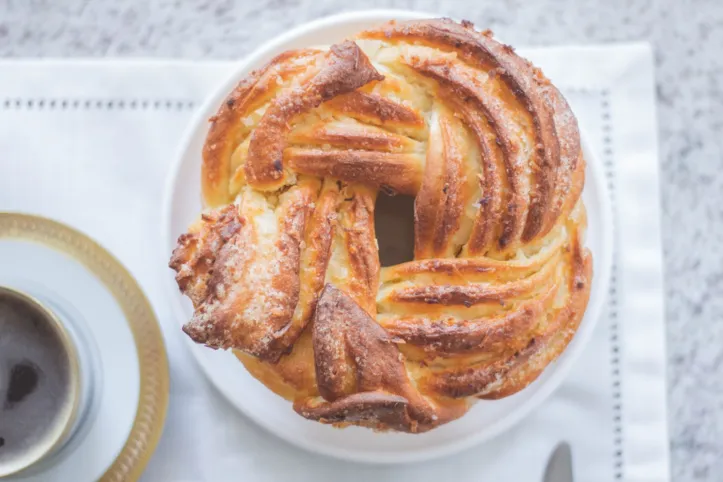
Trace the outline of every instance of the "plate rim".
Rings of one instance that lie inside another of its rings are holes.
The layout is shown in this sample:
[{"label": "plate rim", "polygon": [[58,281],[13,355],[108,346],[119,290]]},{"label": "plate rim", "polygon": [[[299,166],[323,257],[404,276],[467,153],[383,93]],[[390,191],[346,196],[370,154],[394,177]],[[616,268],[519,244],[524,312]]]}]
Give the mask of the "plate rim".
[{"label": "plate rim", "polygon": [[[584,129],[580,127],[581,148],[588,167],[594,176],[586,176],[586,182],[592,182],[600,195],[600,216],[601,254],[595,258],[593,268],[594,289],[599,295],[593,299],[592,293],[582,321],[569,345],[555,361],[556,369],[535,394],[490,429],[443,446],[417,450],[413,452],[388,454],[352,452],[341,447],[312,445],[280,429],[266,419],[260,418],[239,403],[215,380],[190,339],[183,337],[196,362],[213,385],[236,409],[257,425],[294,446],[310,452],[349,461],[373,464],[398,464],[425,461],[459,452],[494,438],[510,430],[546,400],[564,381],[590,339],[602,315],[602,309],[608,297],[613,261],[613,215],[611,194],[606,181],[606,173],[604,167],[589,145]],[[246,56],[238,60],[229,75],[216,85],[198,108],[186,128],[166,181],[162,209],[161,238],[164,255],[176,243],[172,232],[174,205],[178,177],[195,134],[205,125],[207,112],[212,111],[242,77],[261,60],[272,56],[275,49],[302,35],[340,24],[365,21],[381,22],[394,19],[414,19],[435,17],[430,13],[389,9],[374,9],[348,12],[327,16],[299,25],[260,45]],[[174,318],[185,320],[186,316],[181,305],[179,292],[173,276],[169,271],[166,286],[171,301]]]}]

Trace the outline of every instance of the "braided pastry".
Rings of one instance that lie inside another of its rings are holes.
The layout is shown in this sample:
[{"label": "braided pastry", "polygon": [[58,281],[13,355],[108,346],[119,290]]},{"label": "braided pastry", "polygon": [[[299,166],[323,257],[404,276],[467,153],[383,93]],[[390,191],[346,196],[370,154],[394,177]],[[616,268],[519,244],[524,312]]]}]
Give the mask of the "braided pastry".
[{"label": "braided pastry", "polygon": [[[193,340],[215,349],[233,349],[252,375],[290,401],[301,416],[322,422],[420,433],[462,416],[476,398],[494,399],[511,395],[531,383],[564,349],[574,335],[588,302],[592,257],[584,247],[585,213],[580,197],[585,171],[576,119],[562,95],[534,66],[468,23],[437,19],[384,24],[331,47],[286,51],[240,82],[212,119],[203,153],[202,184],[206,211],[188,233],[181,236],[171,261],[180,288],[193,302],[196,312],[183,329]],[[374,229],[375,200],[378,192],[414,196],[414,261],[381,269]]]}]

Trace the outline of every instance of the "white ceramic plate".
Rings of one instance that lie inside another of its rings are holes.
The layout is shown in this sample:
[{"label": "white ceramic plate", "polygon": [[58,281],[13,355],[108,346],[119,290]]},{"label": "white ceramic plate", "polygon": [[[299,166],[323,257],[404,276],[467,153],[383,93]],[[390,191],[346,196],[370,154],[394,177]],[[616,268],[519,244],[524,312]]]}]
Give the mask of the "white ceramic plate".
[{"label": "white ceramic plate", "polygon": [[[545,400],[564,378],[592,334],[608,290],[612,256],[612,226],[611,209],[603,167],[590,150],[583,136],[583,150],[588,163],[583,197],[588,214],[587,246],[591,249],[594,259],[594,272],[591,296],[586,313],[577,333],[565,352],[530,386],[516,395],[497,401],[480,401],[462,418],[427,433],[415,435],[391,433],[378,433],[355,426],[341,430],[304,419],[293,411],[290,403],[277,396],[250,375],[230,352],[215,351],[194,344],[188,339],[189,348],[211,381],[239,410],[277,436],[304,449],[348,460],[375,463],[397,463],[424,460],[452,453],[489,439],[507,430]],[[333,43],[361,30],[391,19],[409,19],[429,16],[423,14],[399,11],[383,10],[347,13],[318,20],[298,27],[262,46],[239,63],[232,75],[222,83],[201,108],[188,130],[168,182],[164,208],[163,250],[170,255],[178,237],[198,215],[201,209],[200,175],[201,153],[208,127],[207,119],[216,112],[218,106],[240,79],[275,55],[290,48]],[[191,302],[181,296],[170,271],[168,281],[174,312],[180,325],[192,316]]]}]

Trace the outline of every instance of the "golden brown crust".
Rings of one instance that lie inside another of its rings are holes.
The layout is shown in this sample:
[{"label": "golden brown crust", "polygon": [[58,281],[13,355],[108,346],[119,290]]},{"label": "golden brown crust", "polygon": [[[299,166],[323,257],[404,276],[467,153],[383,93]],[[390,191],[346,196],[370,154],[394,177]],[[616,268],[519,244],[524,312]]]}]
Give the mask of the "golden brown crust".
[{"label": "golden brown crust", "polygon": [[[483,115],[494,136],[494,140],[502,154],[503,168],[500,173],[504,172],[503,183],[508,193],[503,199],[507,201],[501,221],[501,231],[499,235],[499,246],[504,249],[511,241],[519,239],[524,228],[524,222],[527,212],[523,185],[527,167],[518,154],[519,150],[513,142],[512,127],[507,119],[507,111],[500,100],[482,90],[474,78],[457,71],[454,65],[440,64],[421,63],[411,65],[421,73],[437,80],[453,104],[463,104],[475,103],[475,110]],[[482,135],[478,133],[480,145],[484,142]],[[485,163],[495,163],[493,159],[484,159]],[[487,156],[493,156],[491,151]],[[470,108],[465,106],[465,110]]]},{"label": "golden brown crust", "polygon": [[277,342],[283,350],[290,348],[311,320],[319,294],[323,286],[328,263],[331,256],[331,243],[337,224],[337,215],[336,210],[339,200],[339,192],[330,185],[323,187],[314,207],[313,213],[307,225],[303,244],[305,248],[300,259],[299,276],[300,292],[291,323]]},{"label": "golden brown crust", "polygon": [[296,407],[297,411],[307,418],[328,420],[336,422],[353,422],[377,427],[416,432],[439,420],[431,405],[423,399],[410,382],[400,353],[385,330],[348,295],[329,284],[324,288],[317,306],[313,331],[313,339],[316,377],[320,396],[331,404],[310,400],[299,403]]},{"label": "golden brown crust", "polygon": [[176,271],[176,280],[181,291],[189,297],[195,305],[201,304],[207,297],[213,286],[211,280],[214,272],[213,267],[221,250],[242,228],[243,221],[239,215],[235,206],[230,205],[218,211],[202,215],[200,227],[196,226],[193,231],[180,236],[169,263],[169,267]]},{"label": "golden brown crust", "polygon": [[[180,289],[194,301],[195,315],[183,328],[193,340],[215,348],[233,349],[250,373],[276,393],[293,402],[295,411],[309,419],[341,426],[353,424],[380,430],[424,432],[463,415],[476,398],[495,399],[513,394],[531,383],[568,345],[582,319],[590,291],[593,260],[581,241],[587,224],[581,199],[585,168],[576,120],[564,98],[535,67],[486,33],[445,19],[388,23],[328,49],[308,49],[284,53],[240,83],[213,117],[204,151],[202,181],[207,212],[179,241],[171,260]],[[381,269],[374,222],[377,192],[415,196],[414,261]]]},{"label": "golden brown crust", "polygon": [[340,113],[370,124],[388,127],[423,127],[424,119],[414,110],[404,105],[376,94],[371,94],[355,91],[331,100],[327,105],[331,111]]},{"label": "golden brown crust", "polygon": [[[220,240],[213,236],[199,237],[194,246],[197,251],[214,251],[215,257],[204,256],[203,260],[210,260],[210,265],[202,268],[209,274],[205,281],[205,296],[194,296],[195,313],[183,330],[195,341],[213,348],[236,348],[266,360],[277,360],[296,339],[285,334],[293,323],[293,315],[299,299],[300,286],[299,279],[301,243],[317,188],[315,181],[300,183],[282,196],[274,214],[264,200],[259,200],[257,195],[247,192],[242,198],[237,210],[234,205],[203,218],[201,232],[218,232]],[[191,278],[196,275],[192,270],[201,268],[200,264],[182,264],[188,250],[185,243],[172,262],[172,267],[181,265],[179,273],[189,270]],[[270,235],[262,232],[270,229],[262,225],[261,216],[273,217],[278,224],[277,232]],[[185,281],[181,289],[188,292],[189,284]],[[233,217],[231,222],[225,222],[228,217]],[[218,220],[225,224],[213,224]],[[293,332],[298,336],[299,328]]]},{"label": "golden brown crust", "polygon": [[405,342],[422,347],[426,352],[436,356],[442,356],[454,354],[497,354],[507,351],[516,351],[524,348],[525,336],[534,326],[541,314],[549,307],[558,286],[552,285],[541,296],[522,302],[516,309],[484,318],[468,320],[451,317],[431,320],[423,317],[405,317],[385,321],[381,324],[390,334],[401,339]]},{"label": "golden brown crust", "polygon": [[[390,41],[415,41],[444,50],[453,50],[464,60],[488,71],[491,79],[499,78],[506,85],[508,94],[495,97],[480,97],[481,91],[469,88],[469,83],[453,72],[455,66],[444,61],[440,64],[425,64],[414,58],[406,59],[411,65],[442,81],[447,81],[467,98],[476,98],[494,128],[503,130],[506,124],[501,120],[498,102],[508,105],[513,98],[519,105],[519,113],[529,115],[533,129],[533,149],[529,164],[535,166],[530,189],[528,213],[516,213],[515,197],[511,199],[507,210],[526,219],[521,237],[525,243],[548,232],[559,214],[558,205],[559,196],[565,194],[565,173],[574,168],[579,150],[579,136],[575,119],[561,94],[544,76],[527,61],[516,55],[511,47],[499,43],[486,34],[479,34],[469,25],[458,24],[448,19],[427,20],[404,22],[391,22],[378,29],[362,33],[362,38],[380,38]],[[502,133],[497,136],[505,151],[514,150],[509,133]],[[512,180],[519,175],[519,169],[514,165],[508,165],[508,176],[513,173]],[[555,190],[558,180],[563,184]]]},{"label": "golden brown crust", "polygon": [[265,66],[253,72],[239,83],[237,87],[222,103],[217,114],[211,118],[209,132],[203,149],[202,184],[205,206],[214,207],[229,203],[234,193],[230,193],[228,184],[231,173],[231,157],[233,152],[250,129],[242,120],[257,108],[264,101],[273,97],[283,83],[293,76],[305,71],[313,60],[321,54],[320,50],[308,49],[284,52],[276,57]]},{"label": "golden brown crust", "polygon": [[420,148],[418,142],[408,137],[373,126],[355,122],[330,122],[326,123],[318,123],[295,129],[289,136],[289,141],[296,144],[321,145],[326,145],[348,149],[393,152],[414,152]]},{"label": "golden brown crust", "polygon": [[573,242],[569,277],[567,281],[571,295],[568,304],[550,313],[546,326],[538,328],[528,340],[527,346],[520,350],[513,350],[510,357],[488,360],[477,366],[450,369],[435,373],[427,380],[429,389],[450,397],[476,396],[487,399],[501,398],[515,393],[524,388],[537,378],[547,365],[560,355],[572,338],[584,314],[584,310],[589,297],[592,272],[591,258],[589,252],[583,251],[578,242]]},{"label": "golden brown crust", "polygon": [[347,41],[331,47],[318,73],[301,86],[300,90],[292,90],[281,95],[273,101],[251,135],[246,170],[246,176],[250,185],[258,189],[273,190],[282,186],[284,178],[283,151],[286,145],[286,135],[290,131],[292,121],[299,115],[339,95],[351,92],[373,80],[384,79],[372,66],[368,59],[353,42]]},{"label": "golden brown crust", "polygon": [[376,307],[375,298],[378,284],[380,265],[375,233],[374,218],[374,206],[376,193],[368,188],[359,187],[352,189],[348,187],[345,191],[345,197],[339,209],[340,223],[340,233],[343,238],[349,269],[348,276],[344,284],[347,292],[360,307],[370,314],[375,314]]},{"label": "golden brown crust", "polygon": [[436,128],[432,129],[429,140],[423,184],[415,198],[415,259],[456,256],[459,246],[455,246],[454,239],[461,227],[463,212],[470,196],[466,188],[469,181],[465,175],[464,154],[466,150],[465,142],[460,135],[461,127],[451,114],[445,112],[438,115]]},{"label": "golden brown crust", "polygon": [[344,426],[351,424],[370,427],[376,429],[390,429],[399,431],[421,431],[416,428],[412,430],[413,421],[409,415],[409,402],[403,397],[381,391],[356,393],[330,403],[320,403],[313,399],[297,399],[294,403],[294,408],[299,414],[308,419]]},{"label": "golden brown crust", "polygon": [[302,174],[339,179],[349,183],[358,183],[377,188],[383,189],[387,192],[403,194],[414,194],[418,189],[420,182],[420,160],[415,154],[391,153],[353,149],[341,150],[328,150],[293,147],[284,150],[284,159],[293,170]]},{"label": "golden brown crust", "polygon": [[480,167],[479,180],[481,195],[478,204],[479,208],[473,224],[472,233],[466,247],[467,254],[474,256],[484,254],[496,243],[503,250],[508,244],[513,233],[514,222],[510,222],[516,215],[515,200],[510,200],[506,211],[504,206],[510,196],[503,187],[503,173],[508,171],[505,163],[506,155],[503,142],[498,142],[498,135],[487,120],[483,113],[466,105],[462,105],[452,102],[457,108],[469,129],[476,139],[480,153],[479,157]]}]

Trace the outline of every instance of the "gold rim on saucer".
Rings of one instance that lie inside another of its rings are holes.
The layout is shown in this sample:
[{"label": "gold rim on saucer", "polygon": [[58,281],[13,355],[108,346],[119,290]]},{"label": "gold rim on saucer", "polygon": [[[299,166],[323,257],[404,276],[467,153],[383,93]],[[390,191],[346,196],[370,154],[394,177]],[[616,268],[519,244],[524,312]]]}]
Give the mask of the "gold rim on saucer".
[{"label": "gold rim on saucer", "polygon": [[4,285],[0,285],[0,296],[5,296],[25,304],[40,315],[57,336],[68,358],[71,389],[71,402],[64,405],[62,409],[63,413],[62,419],[57,420],[57,425],[44,443],[49,443],[43,450],[33,453],[29,457],[13,467],[10,472],[0,473],[0,477],[6,477],[17,473],[36,463],[57,449],[67,438],[74,426],[80,406],[80,383],[81,378],[79,356],[73,339],[55,313],[41,301],[29,294]]},{"label": "gold rim on saucer", "polygon": [[169,395],[169,372],[166,351],[160,328],[151,306],[139,285],[127,270],[106,250],[86,235],[61,223],[42,217],[20,213],[0,212],[0,238],[18,238],[40,243],[69,255],[81,263],[97,276],[113,295],[123,312],[133,335],[139,358],[140,380],[139,402],[134,422],[126,443],[115,460],[99,480],[106,482],[136,481],[142,474],[160,439],[165,421]]}]

